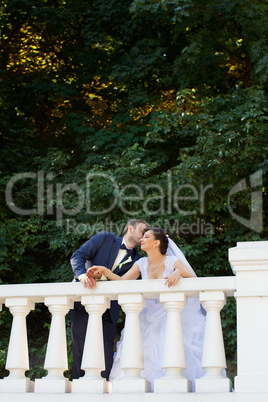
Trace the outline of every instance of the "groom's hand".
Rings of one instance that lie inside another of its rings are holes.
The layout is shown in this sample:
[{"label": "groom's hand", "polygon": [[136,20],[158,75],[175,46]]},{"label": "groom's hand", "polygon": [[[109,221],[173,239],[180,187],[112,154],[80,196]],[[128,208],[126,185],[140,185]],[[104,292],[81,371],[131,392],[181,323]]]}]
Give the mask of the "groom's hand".
[{"label": "groom's hand", "polygon": [[93,277],[88,277],[87,275],[83,277],[80,280],[80,282],[85,286],[83,287],[88,288],[92,289],[96,286],[96,282],[97,282],[95,278]]}]

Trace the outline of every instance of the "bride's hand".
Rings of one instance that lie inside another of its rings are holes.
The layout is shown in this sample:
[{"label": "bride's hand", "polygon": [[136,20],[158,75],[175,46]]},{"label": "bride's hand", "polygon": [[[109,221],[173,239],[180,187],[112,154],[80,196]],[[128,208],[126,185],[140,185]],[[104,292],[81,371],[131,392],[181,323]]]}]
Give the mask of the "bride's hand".
[{"label": "bride's hand", "polygon": [[86,274],[89,278],[94,277],[95,279],[99,279],[103,276],[101,275],[107,275],[108,270],[109,271],[106,267],[102,266],[93,266],[88,269]]},{"label": "bride's hand", "polygon": [[181,275],[180,271],[179,269],[175,269],[170,275],[164,278],[165,280],[166,278],[165,286],[167,283],[168,287],[173,286],[177,284]]}]

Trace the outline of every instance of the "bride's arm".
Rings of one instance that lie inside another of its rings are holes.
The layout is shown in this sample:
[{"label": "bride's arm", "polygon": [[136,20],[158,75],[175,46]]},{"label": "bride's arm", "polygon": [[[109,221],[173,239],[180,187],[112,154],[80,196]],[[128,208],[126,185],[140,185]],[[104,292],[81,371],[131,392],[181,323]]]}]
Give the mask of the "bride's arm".
[{"label": "bride's arm", "polygon": [[123,276],[119,276],[115,274],[104,266],[92,266],[92,267],[88,269],[89,274],[94,276],[95,275],[103,274],[107,279],[112,280],[131,280],[136,279],[140,276],[140,272],[139,267],[137,263],[135,263],[131,268],[130,270],[126,272]]},{"label": "bride's arm", "polygon": [[187,278],[195,277],[195,276],[180,260],[176,260],[174,263],[174,271],[178,270],[178,271],[182,277]]},{"label": "bride's arm", "polygon": [[193,273],[179,260],[176,260],[174,263],[174,270],[168,277],[164,278],[167,279],[165,283],[166,284],[170,287],[176,285],[179,280],[180,277],[187,278],[195,277]]}]

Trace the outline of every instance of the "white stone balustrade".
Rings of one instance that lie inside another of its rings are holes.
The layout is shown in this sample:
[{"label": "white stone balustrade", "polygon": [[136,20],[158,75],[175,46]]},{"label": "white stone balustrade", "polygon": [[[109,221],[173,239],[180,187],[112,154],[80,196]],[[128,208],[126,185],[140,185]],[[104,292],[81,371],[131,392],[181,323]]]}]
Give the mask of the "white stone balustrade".
[{"label": "white stone balustrade", "polygon": [[82,361],[81,367],[85,372],[85,376],[78,379],[73,380],[72,393],[104,393],[107,389],[106,384],[106,380],[102,379],[100,375],[100,372],[105,369],[104,348],[103,343],[102,320],[102,315],[107,308],[109,308],[109,302],[107,298],[101,295],[99,296],[83,296],[81,301],[89,315],[89,316]]},{"label": "white stone balustrade", "polygon": [[65,320],[65,316],[73,305],[66,296],[55,297],[46,297],[44,301],[52,315],[51,325],[50,329],[45,361],[44,367],[48,372],[47,376],[35,381],[35,392],[42,393],[55,393],[62,392],[60,393],[71,392],[71,385],[68,379],[64,378],[63,372],[68,369]]},{"label": "white stone balustrade", "polygon": [[[149,402],[157,402],[160,397],[168,402],[212,402],[266,402],[268,398],[268,323],[267,319],[268,307],[268,241],[259,242],[239,243],[229,251],[229,261],[236,276],[181,279],[176,286],[169,288],[164,285],[165,280],[99,282],[95,289],[85,289],[81,283],[24,284],[20,285],[0,285],[0,307],[5,303],[13,317],[6,364],[6,368],[11,373],[0,381],[0,398],[6,402],[17,402],[18,397],[24,402],[62,402],[66,396],[69,402],[94,400],[94,402],[123,402],[127,397],[130,401]],[[146,381],[140,377],[140,371],[143,367],[143,360],[139,321],[139,313],[143,307],[146,298],[156,298],[162,302],[167,311],[166,337],[163,355],[163,366],[167,375],[156,381],[154,393],[148,394]],[[205,376],[197,380],[195,392],[189,392],[187,382],[180,374],[184,365],[183,341],[180,318],[180,313],[187,298],[199,297],[207,313],[203,357],[203,365],[206,372]],[[125,333],[121,363],[126,376],[114,383],[108,394],[105,382],[100,376],[100,372],[104,367],[104,360],[102,338],[102,314],[112,300],[117,300],[126,314]],[[45,378],[35,380],[35,386],[25,375],[29,365],[26,316],[34,307],[35,303],[43,303],[47,305],[52,315],[51,324],[44,367],[49,372]],[[89,314],[89,321],[82,365],[86,373],[85,377],[73,382],[73,388],[63,373],[68,369],[67,360],[65,318],[74,301],[81,301],[85,306]],[[229,380],[222,372],[226,365],[220,314],[227,298],[235,296],[237,304],[237,373],[231,393]]]},{"label": "white stone balustrade", "polygon": [[226,368],[226,362],[222,330],[220,312],[226,303],[226,298],[224,292],[220,291],[216,292],[201,292],[200,297],[200,301],[207,312],[202,362],[202,367],[206,369],[206,373],[204,377],[196,380],[196,392],[227,392],[231,390],[231,381],[222,374],[222,370]]},{"label": "white stone balustrade", "polygon": [[7,298],[5,303],[13,316],[11,332],[9,343],[6,365],[6,369],[10,371],[10,375],[0,382],[0,392],[31,392],[33,389],[33,385],[29,378],[25,378],[25,371],[29,369],[28,343],[27,338],[26,317],[31,310],[34,309],[34,304],[28,299],[24,297]]},{"label": "white stone balustrade", "polygon": [[140,329],[139,314],[142,309],[145,305],[144,297],[140,294],[126,295],[118,295],[118,301],[126,315],[125,321],[124,338],[122,347],[121,364],[120,368],[124,371],[124,376],[122,379],[114,380],[112,384],[112,389],[114,393],[126,393],[130,392],[135,393],[140,393],[145,392],[148,388],[147,381],[140,376],[140,371],[144,368],[142,342]]},{"label": "white stone balustrade", "polygon": [[160,302],[162,302],[167,312],[167,316],[163,354],[162,367],[165,371],[165,376],[159,379],[155,380],[154,389],[155,393],[161,393],[188,392],[190,389],[190,381],[181,375],[182,369],[185,368],[185,359],[181,318],[181,312],[187,302],[187,299],[184,293],[174,293],[170,294],[164,293],[166,294],[160,294]]}]

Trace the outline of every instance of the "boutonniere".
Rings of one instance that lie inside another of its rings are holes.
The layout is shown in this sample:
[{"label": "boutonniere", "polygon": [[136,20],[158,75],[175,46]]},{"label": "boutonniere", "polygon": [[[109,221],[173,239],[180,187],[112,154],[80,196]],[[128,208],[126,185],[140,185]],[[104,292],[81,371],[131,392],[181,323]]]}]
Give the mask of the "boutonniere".
[{"label": "boutonniere", "polygon": [[132,261],[132,257],[130,255],[127,260],[124,261],[119,264],[118,265],[119,270],[121,270],[122,266],[126,264],[127,263],[131,262]]}]

